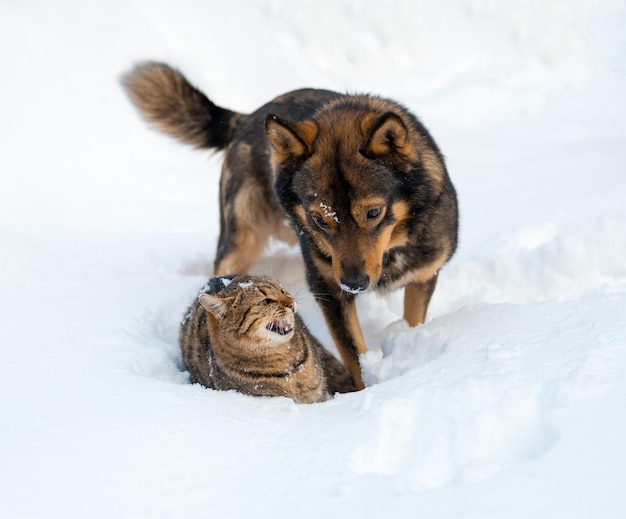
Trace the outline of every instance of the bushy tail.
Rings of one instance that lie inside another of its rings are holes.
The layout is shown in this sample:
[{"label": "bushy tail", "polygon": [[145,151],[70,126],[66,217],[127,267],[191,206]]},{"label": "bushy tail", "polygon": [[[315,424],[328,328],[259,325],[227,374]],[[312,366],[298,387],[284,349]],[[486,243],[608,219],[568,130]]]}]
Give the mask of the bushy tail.
[{"label": "bushy tail", "polygon": [[200,91],[188,82],[182,74],[165,64],[153,62],[140,63],[122,78],[122,83],[131,100],[147,121],[163,132],[197,148],[211,148],[224,149],[228,144],[234,124],[241,114],[219,107],[212,102]]}]

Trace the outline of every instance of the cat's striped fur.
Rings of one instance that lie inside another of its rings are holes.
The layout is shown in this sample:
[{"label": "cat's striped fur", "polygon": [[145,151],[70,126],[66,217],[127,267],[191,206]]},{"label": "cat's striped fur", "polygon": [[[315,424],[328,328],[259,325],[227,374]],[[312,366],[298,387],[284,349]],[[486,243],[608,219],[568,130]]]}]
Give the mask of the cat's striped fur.
[{"label": "cat's striped fur", "polygon": [[335,392],[349,392],[355,390],[351,377],[345,367],[312,336],[296,312],[297,302],[272,278],[245,275],[211,278],[190,308],[181,326],[179,340],[185,364],[193,380],[207,387],[220,390],[235,390],[249,395],[289,397],[299,403],[323,402]]}]

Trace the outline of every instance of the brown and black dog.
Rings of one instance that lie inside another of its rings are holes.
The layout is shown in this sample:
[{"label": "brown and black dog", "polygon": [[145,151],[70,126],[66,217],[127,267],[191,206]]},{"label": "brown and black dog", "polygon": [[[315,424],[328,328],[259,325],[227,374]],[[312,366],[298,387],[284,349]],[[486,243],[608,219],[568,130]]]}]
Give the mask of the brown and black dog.
[{"label": "brown and black dog", "polygon": [[140,64],[122,78],[125,90],[146,119],[162,131],[198,148],[225,150],[220,193],[220,234],[214,267],[215,275],[244,274],[259,257],[271,235],[291,243],[300,242],[309,286],[320,305],[343,362],[352,374],[357,388],[364,388],[358,358],[367,349],[356,310],[355,295],[367,290],[390,291],[405,286],[404,317],[412,327],[423,322],[440,270],[453,254],[457,244],[458,214],[456,195],[441,154],[431,135],[415,116],[396,102],[368,95],[345,95],[325,90],[305,89],[286,93],[247,115],[216,106],[178,72],[165,64],[151,63]]}]

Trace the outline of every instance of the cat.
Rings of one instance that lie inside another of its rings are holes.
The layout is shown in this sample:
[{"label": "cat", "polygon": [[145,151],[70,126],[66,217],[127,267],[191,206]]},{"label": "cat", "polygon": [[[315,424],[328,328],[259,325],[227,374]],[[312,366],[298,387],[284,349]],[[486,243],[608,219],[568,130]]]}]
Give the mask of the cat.
[{"label": "cat", "polygon": [[179,340],[184,362],[194,382],[219,390],[236,390],[244,394],[262,396],[286,396],[298,403],[325,402],[331,395],[355,391],[355,387],[348,371],[308,330],[297,312],[297,302],[274,280],[267,277],[244,275],[230,275],[211,278],[189,309],[181,325]]}]

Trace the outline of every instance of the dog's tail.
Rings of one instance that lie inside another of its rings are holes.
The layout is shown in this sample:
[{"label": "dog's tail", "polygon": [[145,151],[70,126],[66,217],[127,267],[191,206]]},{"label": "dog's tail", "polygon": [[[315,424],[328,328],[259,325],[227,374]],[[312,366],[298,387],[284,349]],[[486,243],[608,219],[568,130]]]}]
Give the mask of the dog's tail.
[{"label": "dog's tail", "polygon": [[181,73],[165,64],[154,62],[146,62],[138,65],[122,77],[122,84],[132,101],[147,121],[165,133],[197,148],[205,148],[224,149],[228,144],[236,121],[243,115],[215,105],[199,90],[189,83]]}]

